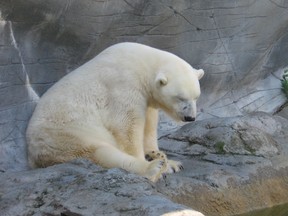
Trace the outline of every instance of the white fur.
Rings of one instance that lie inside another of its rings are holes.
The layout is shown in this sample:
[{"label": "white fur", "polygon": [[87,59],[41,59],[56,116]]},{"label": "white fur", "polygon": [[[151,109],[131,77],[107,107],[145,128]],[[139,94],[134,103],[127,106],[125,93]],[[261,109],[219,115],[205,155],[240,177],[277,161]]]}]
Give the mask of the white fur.
[{"label": "white fur", "polygon": [[154,150],[158,150],[157,137],[158,109],[162,109],[177,120],[184,120],[184,116],[196,117],[196,101],[200,94],[199,80],[204,74],[203,70],[196,70],[183,60],[173,54],[143,45],[132,43],[121,43],[110,47],[88,62],[64,77],[46,92],[40,100],[28,125],[27,136],[29,161],[32,167],[44,167],[58,163],[65,162],[80,157],[87,158],[104,167],[119,167],[147,177],[153,180],[163,171],[163,162],[160,158],[149,162],[145,160],[145,153]]}]

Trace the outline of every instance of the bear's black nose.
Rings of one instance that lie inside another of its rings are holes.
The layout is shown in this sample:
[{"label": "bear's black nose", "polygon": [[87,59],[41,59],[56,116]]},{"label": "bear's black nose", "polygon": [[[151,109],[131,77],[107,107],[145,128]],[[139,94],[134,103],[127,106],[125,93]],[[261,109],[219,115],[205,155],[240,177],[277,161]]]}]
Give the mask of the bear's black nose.
[{"label": "bear's black nose", "polygon": [[187,122],[195,121],[195,118],[190,116],[184,116],[184,121]]}]

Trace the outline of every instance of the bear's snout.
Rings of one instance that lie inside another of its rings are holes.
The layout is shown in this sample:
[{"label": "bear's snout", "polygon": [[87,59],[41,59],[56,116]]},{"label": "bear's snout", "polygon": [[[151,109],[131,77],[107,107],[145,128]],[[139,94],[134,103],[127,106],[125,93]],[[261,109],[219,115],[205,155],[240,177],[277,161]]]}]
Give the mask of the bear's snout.
[{"label": "bear's snout", "polygon": [[187,122],[195,121],[195,118],[190,116],[184,116],[184,121]]}]

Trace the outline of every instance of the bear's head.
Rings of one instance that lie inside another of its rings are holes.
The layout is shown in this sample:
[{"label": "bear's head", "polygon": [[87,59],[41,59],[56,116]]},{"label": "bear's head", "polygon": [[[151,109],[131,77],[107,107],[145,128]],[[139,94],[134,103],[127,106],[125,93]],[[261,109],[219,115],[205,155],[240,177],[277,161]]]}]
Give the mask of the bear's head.
[{"label": "bear's head", "polygon": [[194,121],[196,117],[196,102],[199,97],[201,92],[200,87],[199,81],[203,76],[205,72],[201,69],[197,70],[193,68],[186,62],[181,64],[168,64],[163,67],[158,71],[155,79],[156,93],[153,98],[156,99],[159,108],[165,111],[169,115],[176,120],[185,122]]}]

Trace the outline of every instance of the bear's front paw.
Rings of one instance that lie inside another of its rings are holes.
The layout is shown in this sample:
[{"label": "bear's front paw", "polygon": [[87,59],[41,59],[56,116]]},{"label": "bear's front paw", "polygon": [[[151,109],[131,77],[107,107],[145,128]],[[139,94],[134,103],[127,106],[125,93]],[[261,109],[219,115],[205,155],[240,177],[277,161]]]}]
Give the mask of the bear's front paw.
[{"label": "bear's front paw", "polygon": [[167,161],[162,159],[156,159],[152,161],[151,161],[147,169],[145,177],[146,176],[148,178],[153,182],[155,182],[162,178],[164,178],[166,177],[164,173],[166,172],[167,168]]},{"label": "bear's front paw", "polygon": [[166,154],[164,152],[160,151],[153,151],[146,153],[146,155],[145,156],[146,160],[151,161],[157,159],[164,159],[166,163],[165,164],[165,172],[168,173],[173,173],[178,172],[184,169],[184,168],[181,162],[172,160],[168,160]]}]

